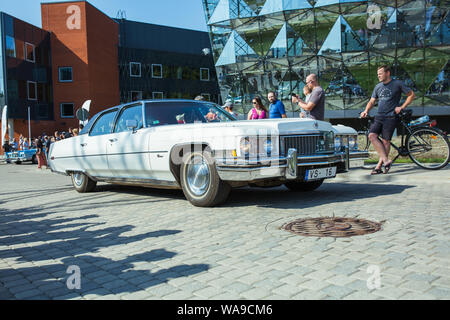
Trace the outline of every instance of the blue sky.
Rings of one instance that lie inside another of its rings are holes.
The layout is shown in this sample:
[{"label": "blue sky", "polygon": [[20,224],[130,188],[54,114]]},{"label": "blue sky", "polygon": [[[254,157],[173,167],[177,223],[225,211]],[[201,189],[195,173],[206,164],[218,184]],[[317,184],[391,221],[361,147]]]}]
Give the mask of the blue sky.
[{"label": "blue sky", "polygon": [[[127,19],[137,21],[203,31],[207,31],[204,13],[203,14],[202,0],[102,0],[89,0],[88,2],[109,16],[115,18],[119,10],[125,10]],[[20,19],[37,26],[41,28],[41,22],[40,3],[55,2],[66,2],[63,0],[0,0],[0,10]]]}]

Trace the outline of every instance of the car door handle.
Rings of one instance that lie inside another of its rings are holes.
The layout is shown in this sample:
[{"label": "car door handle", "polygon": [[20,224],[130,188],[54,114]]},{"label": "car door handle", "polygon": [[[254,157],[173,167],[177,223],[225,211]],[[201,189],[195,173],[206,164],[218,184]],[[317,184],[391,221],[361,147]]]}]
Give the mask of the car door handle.
[{"label": "car door handle", "polygon": [[110,139],[108,140],[112,143],[117,141],[117,138],[112,138],[114,139]]},{"label": "car door handle", "polygon": [[87,143],[82,143],[80,144],[82,148],[83,147],[87,146]]}]

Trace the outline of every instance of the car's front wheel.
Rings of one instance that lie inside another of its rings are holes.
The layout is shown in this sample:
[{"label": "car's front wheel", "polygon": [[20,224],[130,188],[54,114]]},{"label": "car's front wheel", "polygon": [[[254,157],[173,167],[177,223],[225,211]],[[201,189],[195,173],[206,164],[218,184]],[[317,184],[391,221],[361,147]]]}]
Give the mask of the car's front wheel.
[{"label": "car's front wheel", "polygon": [[213,159],[209,151],[208,150],[190,152],[184,155],[180,171],[180,177],[182,189],[185,196],[194,206],[205,207],[211,207],[223,203],[227,198],[231,190],[231,188],[229,184],[221,180],[215,167]]},{"label": "car's front wheel", "polygon": [[91,179],[83,173],[79,172],[73,172],[71,175],[73,185],[76,190],[81,193],[90,192],[94,190],[96,186],[97,182]]},{"label": "car's front wheel", "polygon": [[321,180],[312,181],[308,182],[298,181],[293,181],[285,183],[285,185],[289,190],[294,191],[304,192],[313,191],[320,187],[325,179],[321,179]]}]

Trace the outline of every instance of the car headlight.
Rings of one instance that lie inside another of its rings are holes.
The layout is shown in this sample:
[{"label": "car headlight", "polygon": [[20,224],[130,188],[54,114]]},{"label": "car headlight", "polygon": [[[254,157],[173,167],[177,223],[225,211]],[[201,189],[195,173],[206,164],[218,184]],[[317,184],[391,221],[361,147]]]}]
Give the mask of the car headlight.
[{"label": "car headlight", "polygon": [[249,138],[247,136],[246,138],[242,138],[240,142],[240,152],[242,156],[249,156],[251,148],[251,143]]},{"label": "car headlight", "polygon": [[321,152],[333,150],[334,146],[335,138],[333,130],[325,133],[323,137],[324,138],[319,139],[318,146],[317,144],[316,150],[317,152]]},{"label": "car headlight", "polygon": [[264,150],[267,155],[270,156],[272,152],[273,147],[272,142],[273,141],[269,138],[268,138],[264,140],[263,145]]},{"label": "car headlight", "polygon": [[339,151],[341,149],[342,145],[342,138],[340,136],[336,136],[334,140],[334,146],[336,151]]},{"label": "car headlight", "polygon": [[277,149],[276,138],[275,140],[271,137],[262,136],[264,137],[247,137],[241,138],[240,143],[240,156],[246,157],[251,156],[261,156],[263,157],[270,156],[277,153]]}]

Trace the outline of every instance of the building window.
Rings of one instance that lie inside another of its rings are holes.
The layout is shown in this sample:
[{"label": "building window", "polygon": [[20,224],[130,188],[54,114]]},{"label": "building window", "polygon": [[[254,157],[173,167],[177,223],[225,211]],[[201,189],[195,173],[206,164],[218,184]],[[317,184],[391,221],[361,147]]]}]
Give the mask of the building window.
[{"label": "building window", "polygon": [[37,100],[37,82],[27,81],[27,96],[28,100]]},{"label": "building window", "polygon": [[43,83],[37,83],[37,100],[41,102],[45,102],[47,101],[46,94],[46,85]]},{"label": "building window", "polygon": [[74,103],[61,103],[60,106],[61,114],[61,118],[74,118]]},{"label": "building window", "polygon": [[141,77],[141,63],[135,62],[130,62],[130,77]]},{"label": "building window", "polygon": [[72,82],[73,80],[72,67],[60,67],[58,68],[59,72],[59,82]]},{"label": "building window", "polygon": [[15,40],[14,38],[10,36],[6,36],[6,55],[10,57],[16,57],[16,53]]},{"label": "building window", "polygon": [[152,64],[152,77],[155,78],[162,78],[162,65],[160,64]]},{"label": "building window", "polygon": [[209,93],[202,93],[201,96],[203,96],[206,101],[211,101],[211,97]]},{"label": "building window", "polygon": [[152,98],[155,99],[163,99],[163,92],[153,92],[152,94]]},{"label": "building window", "polygon": [[35,63],[35,47],[33,44],[27,43],[25,41],[25,60],[31,62]]},{"label": "building window", "polygon": [[210,80],[209,69],[210,68],[200,68],[200,80],[203,81],[208,81]]},{"label": "building window", "polygon": [[48,105],[44,104],[42,104],[38,106],[38,116],[40,119],[44,119],[48,118]]},{"label": "building window", "polygon": [[135,101],[142,100],[142,91],[131,91],[130,93],[130,97],[131,101]]}]

